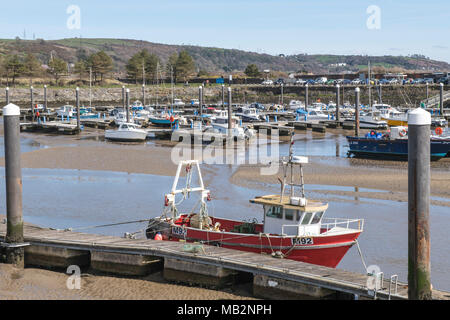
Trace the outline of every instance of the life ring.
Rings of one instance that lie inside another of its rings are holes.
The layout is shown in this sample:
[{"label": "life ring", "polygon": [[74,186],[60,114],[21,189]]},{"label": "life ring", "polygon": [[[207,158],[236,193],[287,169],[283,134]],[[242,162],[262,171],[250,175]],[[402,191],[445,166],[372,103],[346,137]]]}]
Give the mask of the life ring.
[{"label": "life ring", "polygon": [[175,119],[174,118],[172,115],[170,118],[170,122],[173,123]]},{"label": "life ring", "polygon": [[438,127],[435,129],[435,133],[438,135],[442,135],[443,131],[444,130],[440,127]]},{"label": "life ring", "polygon": [[406,129],[402,129],[399,133],[400,136],[403,137],[407,135],[407,133]]}]

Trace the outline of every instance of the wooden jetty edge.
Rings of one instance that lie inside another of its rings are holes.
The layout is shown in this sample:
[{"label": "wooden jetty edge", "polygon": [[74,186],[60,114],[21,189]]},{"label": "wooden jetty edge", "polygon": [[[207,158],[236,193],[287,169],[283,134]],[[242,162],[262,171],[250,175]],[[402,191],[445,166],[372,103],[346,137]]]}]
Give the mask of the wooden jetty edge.
[{"label": "wooden jetty edge", "polygon": [[[24,228],[24,241],[30,245],[25,248],[25,264],[30,265],[38,265],[46,267],[62,267],[66,268],[70,265],[89,266],[97,270],[120,274],[141,275],[164,268],[165,279],[198,284],[208,284],[218,287],[235,279],[242,279],[242,275],[253,276],[253,289],[255,295],[265,298],[279,298],[352,299],[356,296],[360,299],[408,299],[407,285],[399,282],[397,290],[390,279],[384,279],[378,290],[369,290],[367,286],[369,277],[366,275],[284,259],[274,258],[270,256],[205,245],[197,252],[185,249],[196,245],[180,242],[148,240],[136,240],[117,237],[43,228],[25,223]],[[450,300],[450,293],[433,289],[433,299]],[[0,222],[0,240],[4,241],[6,233],[6,224]]]}]

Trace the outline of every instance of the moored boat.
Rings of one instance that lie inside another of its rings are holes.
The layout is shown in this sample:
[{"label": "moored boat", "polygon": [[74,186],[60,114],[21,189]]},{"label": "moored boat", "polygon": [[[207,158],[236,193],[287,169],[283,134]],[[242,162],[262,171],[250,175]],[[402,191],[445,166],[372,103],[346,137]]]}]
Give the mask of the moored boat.
[{"label": "moored boat", "polygon": [[[238,250],[264,254],[335,268],[348,250],[357,242],[357,238],[363,230],[364,221],[360,219],[341,219],[324,217],[329,204],[311,199],[306,199],[304,190],[302,165],[307,163],[307,158],[294,156],[291,147],[289,156],[282,159],[282,163],[285,175],[282,181],[282,190],[280,194],[255,197],[249,202],[263,206],[263,223],[208,216],[207,201],[211,200],[210,191],[204,187],[198,160],[180,161],[171,192],[165,195],[163,215],[150,220],[146,232],[147,238],[177,241],[199,242],[210,245],[215,245]],[[179,204],[190,194],[196,192],[200,194],[200,209],[195,214],[192,210],[185,214],[178,209]],[[288,184],[286,173],[289,167],[293,170],[299,167],[301,179],[298,183],[291,180]],[[186,172],[186,184],[185,188],[177,189],[181,172]],[[198,185],[191,185],[190,181],[195,181],[192,177],[195,170],[198,176]],[[299,194],[293,191],[296,186],[301,188]],[[290,194],[285,194],[286,186],[290,186]]]},{"label": "moored boat", "polygon": [[133,123],[127,123],[125,122],[120,124],[119,128],[116,130],[105,130],[105,138],[109,140],[121,141],[128,142],[132,142],[145,141],[147,136],[147,131],[139,128],[139,126]]},{"label": "moored boat", "polygon": [[[352,155],[357,157],[372,158],[384,158],[407,160],[408,156],[408,146],[407,127],[392,127],[390,131],[391,132],[383,134],[373,131],[364,137],[347,136],[346,138],[349,143],[349,147],[348,156]],[[438,160],[446,156],[450,151],[450,139],[437,139],[430,136],[430,156],[431,160]]]}]

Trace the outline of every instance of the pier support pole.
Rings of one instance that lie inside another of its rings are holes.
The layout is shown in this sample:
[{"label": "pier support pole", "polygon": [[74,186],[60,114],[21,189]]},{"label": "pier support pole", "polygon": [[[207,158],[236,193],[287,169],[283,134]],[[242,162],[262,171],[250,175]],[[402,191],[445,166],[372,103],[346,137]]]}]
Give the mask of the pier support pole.
[{"label": "pier support pole", "polygon": [[20,108],[13,104],[9,104],[3,108],[4,130],[5,164],[6,196],[7,225],[6,242],[6,262],[24,268],[23,228],[22,207],[22,187],[21,164],[20,141]]},{"label": "pier support pole", "polygon": [[283,83],[280,84],[281,90],[281,104],[283,107],[284,97],[284,87]]},{"label": "pier support pole", "polygon": [[125,106],[126,118],[128,124],[130,122],[129,113],[130,98],[129,95],[130,90],[127,87],[126,92],[126,99]]},{"label": "pier support pole", "polygon": [[309,102],[308,86],[308,85],[309,84],[305,84],[305,110],[306,112],[309,104]]},{"label": "pier support pole", "polygon": [[202,109],[203,103],[203,95],[202,90],[203,92],[203,87],[201,86],[199,86],[199,112],[200,118],[203,124],[203,116],[202,118],[203,112],[203,107]]},{"label": "pier support pole", "polygon": [[145,107],[146,97],[145,88],[145,84],[143,84],[142,87],[142,97],[143,101],[142,102],[144,107]]},{"label": "pier support pole", "polygon": [[226,85],[222,84],[222,109],[224,109],[224,105],[225,93],[225,86]]},{"label": "pier support pole", "polygon": [[379,87],[379,93],[380,103],[382,104],[383,103],[382,96],[382,85],[380,82]]},{"label": "pier support pole", "polygon": [[126,101],[125,94],[125,86],[122,86],[122,96],[123,108],[125,112]]},{"label": "pier support pole", "polygon": [[77,87],[76,90],[76,100],[77,116],[77,128],[78,134],[80,131],[80,109],[79,92],[79,87]]},{"label": "pier support pole", "polygon": [[228,125],[229,135],[231,135],[232,123],[232,94],[231,87],[228,87]]},{"label": "pier support pole", "polygon": [[361,88],[357,87],[355,89],[355,136],[358,137],[359,135],[360,127],[359,118],[360,100],[360,89]]},{"label": "pier support pole", "polygon": [[34,99],[33,88],[34,87],[30,86],[30,102],[32,114],[32,122],[36,121],[35,120],[35,116]]},{"label": "pier support pole", "polygon": [[430,135],[431,115],[426,111],[419,107],[408,114],[408,299],[430,300],[432,297],[430,278],[430,240],[429,217],[430,191]]},{"label": "pier support pole", "polygon": [[440,116],[443,116],[443,109],[444,105],[443,96],[443,92],[444,84],[442,83],[440,83]]},{"label": "pier support pole", "polygon": [[48,86],[44,85],[44,111],[47,111],[47,87]]},{"label": "pier support pole", "polygon": [[9,87],[6,87],[5,93],[6,101],[6,105],[8,105],[10,103],[9,98]]},{"label": "pier support pole", "polygon": [[428,105],[429,93],[429,85],[427,81],[426,86],[426,101]]},{"label": "pier support pole", "polygon": [[335,117],[337,122],[339,123],[340,121],[340,112],[339,108],[340,102],[340,87],[338,83],[336,86],[336,117]]}]

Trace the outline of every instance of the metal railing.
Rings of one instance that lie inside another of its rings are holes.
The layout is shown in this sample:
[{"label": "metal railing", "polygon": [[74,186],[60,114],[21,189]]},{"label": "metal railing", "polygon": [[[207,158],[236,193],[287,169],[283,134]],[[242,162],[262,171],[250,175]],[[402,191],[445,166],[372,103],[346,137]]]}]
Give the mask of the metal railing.
[{"label": "metal railing", "polygon": [[[328,232],[334,228],[339,227],[346,229],[359,230],[363,231],[364,223],[364,219],[357,219],[335,218],[323,218],[321,223],[315,224],[310,224],[304,225],[300,224],[286,225],[282,225],[282,235],[294,235],[298,236],[307,235],[313,235],[317,233],[312,232],[308,232],[308,227],[318,226],[318,231],[317,235],[321,233],[321,230],[325,229],[324,232]],[[294,229],[292,233],[284,232],[290,228]]]}]

